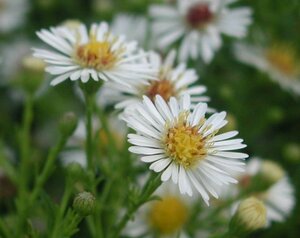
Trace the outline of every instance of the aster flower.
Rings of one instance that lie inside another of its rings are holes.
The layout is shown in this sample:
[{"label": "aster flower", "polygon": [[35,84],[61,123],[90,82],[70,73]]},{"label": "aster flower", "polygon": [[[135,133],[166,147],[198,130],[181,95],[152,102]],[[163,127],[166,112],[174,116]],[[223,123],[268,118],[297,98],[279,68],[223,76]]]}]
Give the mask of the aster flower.
[{"label": "aster flower", "polygon": [[193,69],[188,69],[184,63],[180,63],[179,65],[173,65],[176,57],[176,53],[173,49],[163,61],[162,58],[158,53],[152,52],[149,53],[149,61],[153,68],[156,68],[158,72],[155,79],[151,80],[148,80],[146,84],[141,82],[133,81],[128,82],[129,87],[120,87],[117,83],[109,82],[103,87],[103,91],[100,92],[100,102],[106,101],[112,103],[116,103],[115,108],[124,108],[139,103],[144,95],[148,96],[153,101],[156,95],[160,95],[166,102],[172,97],[179,98],[184,94],[190,94],[193,105],[199,102],[205,102],[210,99],[202,94],[206,91],[206,87],[202,85],[191,86],[198,80],[197,72]]},{"label": "aster flower", "polygon": [[40,49],[34,49],[35,53],[34,55],[41,58],[51,66],[46,67],[46,71],[55,76],[50,85],[56,85],[69,78],[73,81],[80,80],[85,83],[91,79],[95,81],[103,80],[106,81],[111,80],[126,86],[126,81],[133,80],[137,81],[152,78],[153,70],[148,63],[142,60],[146,54],[137,48],[137,42],[126,42],[124,36],[116,36],[111,33],[107,23],[103,22],[101,24],[92,24],[89,34],[86,27],[82,23],[78,28],[62,27],[53,27],[48,30],[42,30],[36,33],[44,42],[54,48],[52,51]]},{"label": "aster flower", "polygon": [[246,147],[240,139],[230,139],[239,133],[235,131],[233,131],[217,135],[218,130],[228,122],[224,119],[227,113],[223,112],[214,114],[207,119],[204,117],[208,106],[204,103],[199,103],[192,112],[191,109],[191,104],[189,95],[185,94],[178,102],[173,96],[167,104],[161,96],[157,95],[154,104],[149,97],[144,96],[143,103],[139,104],[131,113],[123,117],[130,127],[135,130],[138,134],[128,134],[129,142],[134,145],[128,149],[133,153],[142,155],[141,160],[146,163],[150,163],[150,169],[158,173],[162,172],[161,181],[167,181],[172,178],[172,181],[179,186],[179,190],[183,194],[193,195],[193,190],[198,191],[207,205],[211,195],[218,198],[216,188],[230,183],[235,183],[238,181],[231,177],[230,173],[234,171],[242,171],[244,164],[243,159],[249,156],[247,154],[230,151]]},{"label": "aster flower", "polygon": [[[136,214],[133,220],[128,223],[123,233],[125,235],[132,237],[153,237],[154,233],[158,237],[170,238],[180,234],[180,238],[187,238],[191,237],[185,232],[184,227],[189,221],[192,209],[197,201],[196,199],[185,196],[180,193],[177,186],[170,182],[167,182],[160,186],[155,193],[155,195],[160,197],[160,200],[148,202],[141,207]],[[204,231],[198,231],[196,237],[200,237],[203,238],[208,237],[208,233]]]},{"label": "aster flower", "polygon": [[254,45],[247,44],[243,43],[237,43],[234,48],[234,52],[238,60],[244,63],[254,67],[263,72],[267,73],[271,79],[278,83],[282,88],[300,95],[300,69],[299,71],[300,62],[296,55],[295,50],[290,47],[290,46],[282,44],[276,44],[269,47],[265,47]]},{"label": "aster flower", "polygon": [[0,0],[0,33],[6,33],[10,31],[15,29],[24,23],[25,14],[26,14],[28,7],[28,1],[26,0]]},{"label": "aster flower", "polygon": [[220,48],[222,43],[221,34],[224,34],[232,37],[239,38],[246,36],[248,26],[251,22],[251,8],[243,7],[232,9],[228,6],[236,0],[214,0],[210,1],[206,0],[177,0],[176,6],[170,5],[153,5],[150,9],[150,14],[154,20],[153,27],[153,31],[157,39],[157,44],[160,49],[164,49],[176,42],[180,41],[179,58],[181,61],[185,61],[190,58],[196,59],[200,56],[202,57],[203,61],[207,63],[211,61],[216,51]]},{"label": "aster flower", "polygon": [[181,230],[187,221],[191,204],[187,199],[187,197],[180,194],[176,187],[171,183],[164,183],[154,194],[162,199],[158,201],[154,201],[147,203],[140,208],[136,215],[134,220],[128,223],[127,227],[125,228],[124,235],[127,235],[131,237],[136,237],[140,236],[147,237],[153,237],[153,232],[160,236],[167,237],[172,237]]},{"label": "aster flower", "polygon": [[[263,183],[266,182],[270,184],[269,187],[262,191],[255,191],[253,195],[263,201],[266,207],[267,211],[267,222],[266,226],[270,226],[272,221],[282,222],[291,212],[295,204],[294,189],[289,180],[283,169],[279,165],[274,162],[266,160],[262,160],[258,158],[252,158],[246,167],[244,175],[239,178],[240,183],[239,183],[242,188],[246,188],[251,185],[252,182],[256,176],[259,176],[259,180]],[[233,212],[239,204],[235,203],[233,207]],[[237,192],[237,188],[233,188],[232,192],[236,194]]]}]

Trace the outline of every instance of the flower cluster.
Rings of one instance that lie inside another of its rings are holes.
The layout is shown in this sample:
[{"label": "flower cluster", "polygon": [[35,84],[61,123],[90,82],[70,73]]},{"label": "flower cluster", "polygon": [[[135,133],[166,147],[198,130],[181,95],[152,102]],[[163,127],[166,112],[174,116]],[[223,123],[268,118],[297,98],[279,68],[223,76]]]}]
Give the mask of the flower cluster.
[{"label": "flower cluster", "polygon": [[[222,64],[227,58],[218,58],[217,53],[222,54],[221,46],[240,62],[253,66],[268,75],[283,88],[296,94],[300,94],[298,55],[289,44],[279,43],[264,46],[243,42],[253,21],[252,9],[235,0],[162,0],[148,6],[142,0],[147,16],[133,15],[125,13],[116,14],[110,22],[105,20],[101,11],[113,13],[112,2],[93,0],[94,11],[100,11],[101,19],[88,25],[76,19],[66,20],[58,25],[37,31],[36,35],[46,47],[21,38],[0,48],[2,65],[0,86],[5,96],[10,87],[19,89],[17,108],[24,103],[23,124],[7,128],[17,128],[16,139],[9,136],[8,145],[18,144],[19,150],[9,156],[2,147],[2,133],[0,143],[0,208],[4,204],[5,212],[13,207],[14,211],[0,219],[0,236],[7,237],[35,236],[72,237],[79,229],[82,220],[87,219],[86,224],[81,224],[91,237],[201,237],[244,237],[255,230],[268,228],[275,222],[283,222],[291,213],[295,205],[295,191],[286,171],[281,165],[271,160],[263,160],[247,155],[257,152],[252,144],[256,137],[255,132],[247,134],[243,126],[253,121],[261,128],[265,125],[254,118],[248,118],[244,104],[244,95],[236,94],[230,98],[235,106],[230,107],[227,100],[234,90],[219,81],[216,89],[212,87],[209,81],[213,71],[218,71],[220,76],[234,75],[235,68],[212,67],[215,55]],[[9,34],[21,26],[28,8],[27,1],[15,0],[0,0],[0,34]],[[69,110],[72,104],[77,112],[66,112],[57,126],[57,134],[51,126],[55,117],[54,109],[62,111],[60,103],[68,97],[72,98],[70,104],[65,103]],[[65,186],[62,196],[53,197],[45,185],[52,178]],[[269,124],[278,122],[283,116],[275,110],[269,115]],[[290,157],[299,157],[298,146],[291,146],[288,151]],[[241,117],[236,119],[233,115],[240,108],[245,108]],[[46,8],[48,4],[55,4],[50,1],[36,4]],[[43,127],[35,123],[36,119],[47,122]],[[43,106],[35,104],[39,96]],[[54,203],[58,200],[62,201],[59,207]],[[58,141],[53,145],[53,140],[58,135]],[[47,159],[41,159],[46,153]]]}]

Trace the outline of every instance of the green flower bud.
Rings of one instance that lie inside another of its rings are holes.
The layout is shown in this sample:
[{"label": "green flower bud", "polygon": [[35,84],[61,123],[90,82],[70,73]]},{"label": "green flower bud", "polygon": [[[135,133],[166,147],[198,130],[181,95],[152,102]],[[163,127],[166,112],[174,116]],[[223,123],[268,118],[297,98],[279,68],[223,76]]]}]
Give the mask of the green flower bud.
[{"label": "green flower bud", "polygon": [[82,167],[79,163],[73,162],[69,164],[68,164],[66,168],[67,170],[68,175],[72,178],[70,179],[76,180],[80,179],[83,173],[83,169]]},{"label": "green flower bud", "polygon": [[290,143],[286,145],[283,150],[283,156],[288,160],[292,162],[299,162],[300,160],[300,145],[296,143]]},{"label": "green flower bud", "polygon": [[87,216],[93,213],[94,210],[96,205],[95,201],[95,197],[89,192],[84,192],[86,191],[79,193],[75,198],[73,203],[73,207],[77,213],[81,215],[82,216]]},{"label": "green flower bud", "polygon": [[72,112],[68,112],[64,114],[60,121],[59,126],[60,131],[64,136],[68,136],[72,135],[72,134],[75,130],[77,126],[78,120],[77,116]]}]

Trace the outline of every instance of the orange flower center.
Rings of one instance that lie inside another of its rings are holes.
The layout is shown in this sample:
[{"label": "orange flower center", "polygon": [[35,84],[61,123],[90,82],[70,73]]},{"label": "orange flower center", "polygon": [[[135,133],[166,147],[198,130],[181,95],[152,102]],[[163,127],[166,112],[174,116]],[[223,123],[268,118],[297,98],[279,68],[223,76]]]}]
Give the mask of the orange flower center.
[{"label": "orange flower center", "polygon": [[160,95],[165,101],[168,101],[172,96],[176,96],[175,94],[175,90],[174,85],[170,82],[172,81],[165,79],[161,79],[163,80],[153,80],[150,85],[150,86],[147,87],[146,92],[145,94],[153,101],[156,95]]}]

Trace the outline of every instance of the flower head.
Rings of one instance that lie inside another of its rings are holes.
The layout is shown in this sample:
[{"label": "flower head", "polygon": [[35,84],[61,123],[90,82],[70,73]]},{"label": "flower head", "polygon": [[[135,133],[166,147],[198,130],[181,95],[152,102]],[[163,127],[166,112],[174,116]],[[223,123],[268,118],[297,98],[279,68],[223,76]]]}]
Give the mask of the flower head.
[{"label": "flower head", "polygon": [[153,31],[156,35],[158,48],[163,49],[178,41],[181,41],[179,53],[180,60],[185,61],[189,58],[196,59],[200,55],[206,64],[211,61],[215,52],[219,49],[222,43],[221,37],[221,33],[230,36],[240,38],[244,37],[246,35],[248,26],[251,22],[251,12],[250,8],[242,7],[234,9],[229,8],[229,4],[235,1],[213,0],[215,1],[201,0],[188,0],[184,1],[178,0],[176,6],[168,5],[153,5],[150,9],[150,13],[154,20],[153,27]]},{"label": "flower head", "polygon": [[153,233],[163,237],[174,237],[174,235],[181,231],[182,237],[189,237],[184,231],[184,227],[187,223],[190,217],[191,213],[191,207],[195,204],[196,198],[195,200],[180,194],[177,187],[173,183],[167,182],[162,185],[155,193],[155,195],[161,198],[158,200],[152,201],[144,205],[139,209],[137,213],[134,221],[129,222],[124,232],[125,235],[132,237],[141,236],[145,237],[145,234],[150,234],[146,237],[153,237]]},{"label": "flower head", "polygon": [[[243,176],[240,176],[239,181],[240,181],[239,185],[243,188],[247,190],[251,185],[253,192],[253,196],[259,198],[265,205],[267,212],[267,221],[266,226],[270,225],[272,221],[282,222],[291,212],[295,204],[294,189],[285,173],[281,167],[274,162],[266,160],[262,160],[258,158],[252,158],[246,167],[246,170]],[[230,194],[236,194],[236,188],[230,190]],[[259,188],[262,184],[263,186],[263,190]],[[234,205],[233,210],[236,208],[237,204]],[[266,188],[263,184],[269,185]],[[259,181],[259,185],[257,181]]]},{"label": "flower head", "polygon": [[137,134],[128,134],[129,141],[133,146],[128,149],[133,153],[142,155],[141,161],[151,164],[149,169],[162,173],[161,177],[162,181],[166,181],[172,178],[172,181],[179,186],[180,193],[192,196],[194,190],[198,191],[208,205],[209,193],[218,199],[216,188],[225,184],[238,182],[230,176],[230,172],[243,170],[244,163],[243,159],[249,156],[243,153],[229,151],[233,150],[240,149],[245,147],[241,139],[229,139],[235,136],[237,132],[233,131],[217,135],[219,129],[228,122],[224,119],[227,113],[223,112],[214,114],[207,119],[204,117],[207,110],[207,105],[203,103],[199,103],[192,112],[190,98],[186,93],[178,102],[173,96],[168,103],[160,96],[155,97],[154,104],[149,97],[144,96],[143,103],[136,106],[137,107],[124,117],[130,127],[136,130]]},{"label": "flower head", "polygon": [[[174,63],[176,55],[176,51],[172,50],[163,61],[162,57],[158,54],[152,51],[149,55],[149,61],[153,68],[157,68],[157,73],[155,78],[146,82],[141,82],[133,81],[129,82],[130,87],[120,87],[115,83],[107,83],[104,87],[101,93],[105,94],[105,99],[112,102],[116,102],[116,108],[124,108],[133,104],[141,102],[143,95],[148,96],[153,102],[156,95],[160,95],[165,101],[169,101],[171,97],[179,98],[184,94],[190,94],[193,105],[199,102],[205,102],[210,99],[202,94],[206,91],[206,87],[202,85],[192,85],[199,79],[194,69],[188,69],[184,63],[180,63],[179,65],[175,65]],[[100,95],[101,100],[104,95]]]},{"label": "flower head", "polygon": [[234,52],[238,60],[244,63],[252,66],[268,74],[272,80],[278,83],[282,88],[300,95],[300,72],[299,68],[300,64],[300,61],[296,54],[294,49],[290,46],[282,43],[264,47],[262,46],[253,45],[242,43],[237,43],[234,48]]},{"label": "flower head", "polygon": [[142,61],[146,54],[138,49],[136,42],[131,42],[127,43],[124,36],[116,36],[110,32],[109,27],[105,22],[98,24],[93,24],[88,34],[87,27],[81,24],[77,27],[71,27],[63,26],[54,28],[50,28],[50,31],[46,30],[42,30],[36,33],[43,41],[55,49],[54,51],[35,49],[34,55],[41,58],[50,65],[46,70],[51,74],[56,76],[50,84],[54,85],[58,84],[69,78],[73,81],[80,79],[84,84],[91,79],[95,81],[103,80],[106,81],[111,80],[123,85],[127,85],[127,81],[133,80],[137,81],[151,78],[154,71],[147,62]]}]

